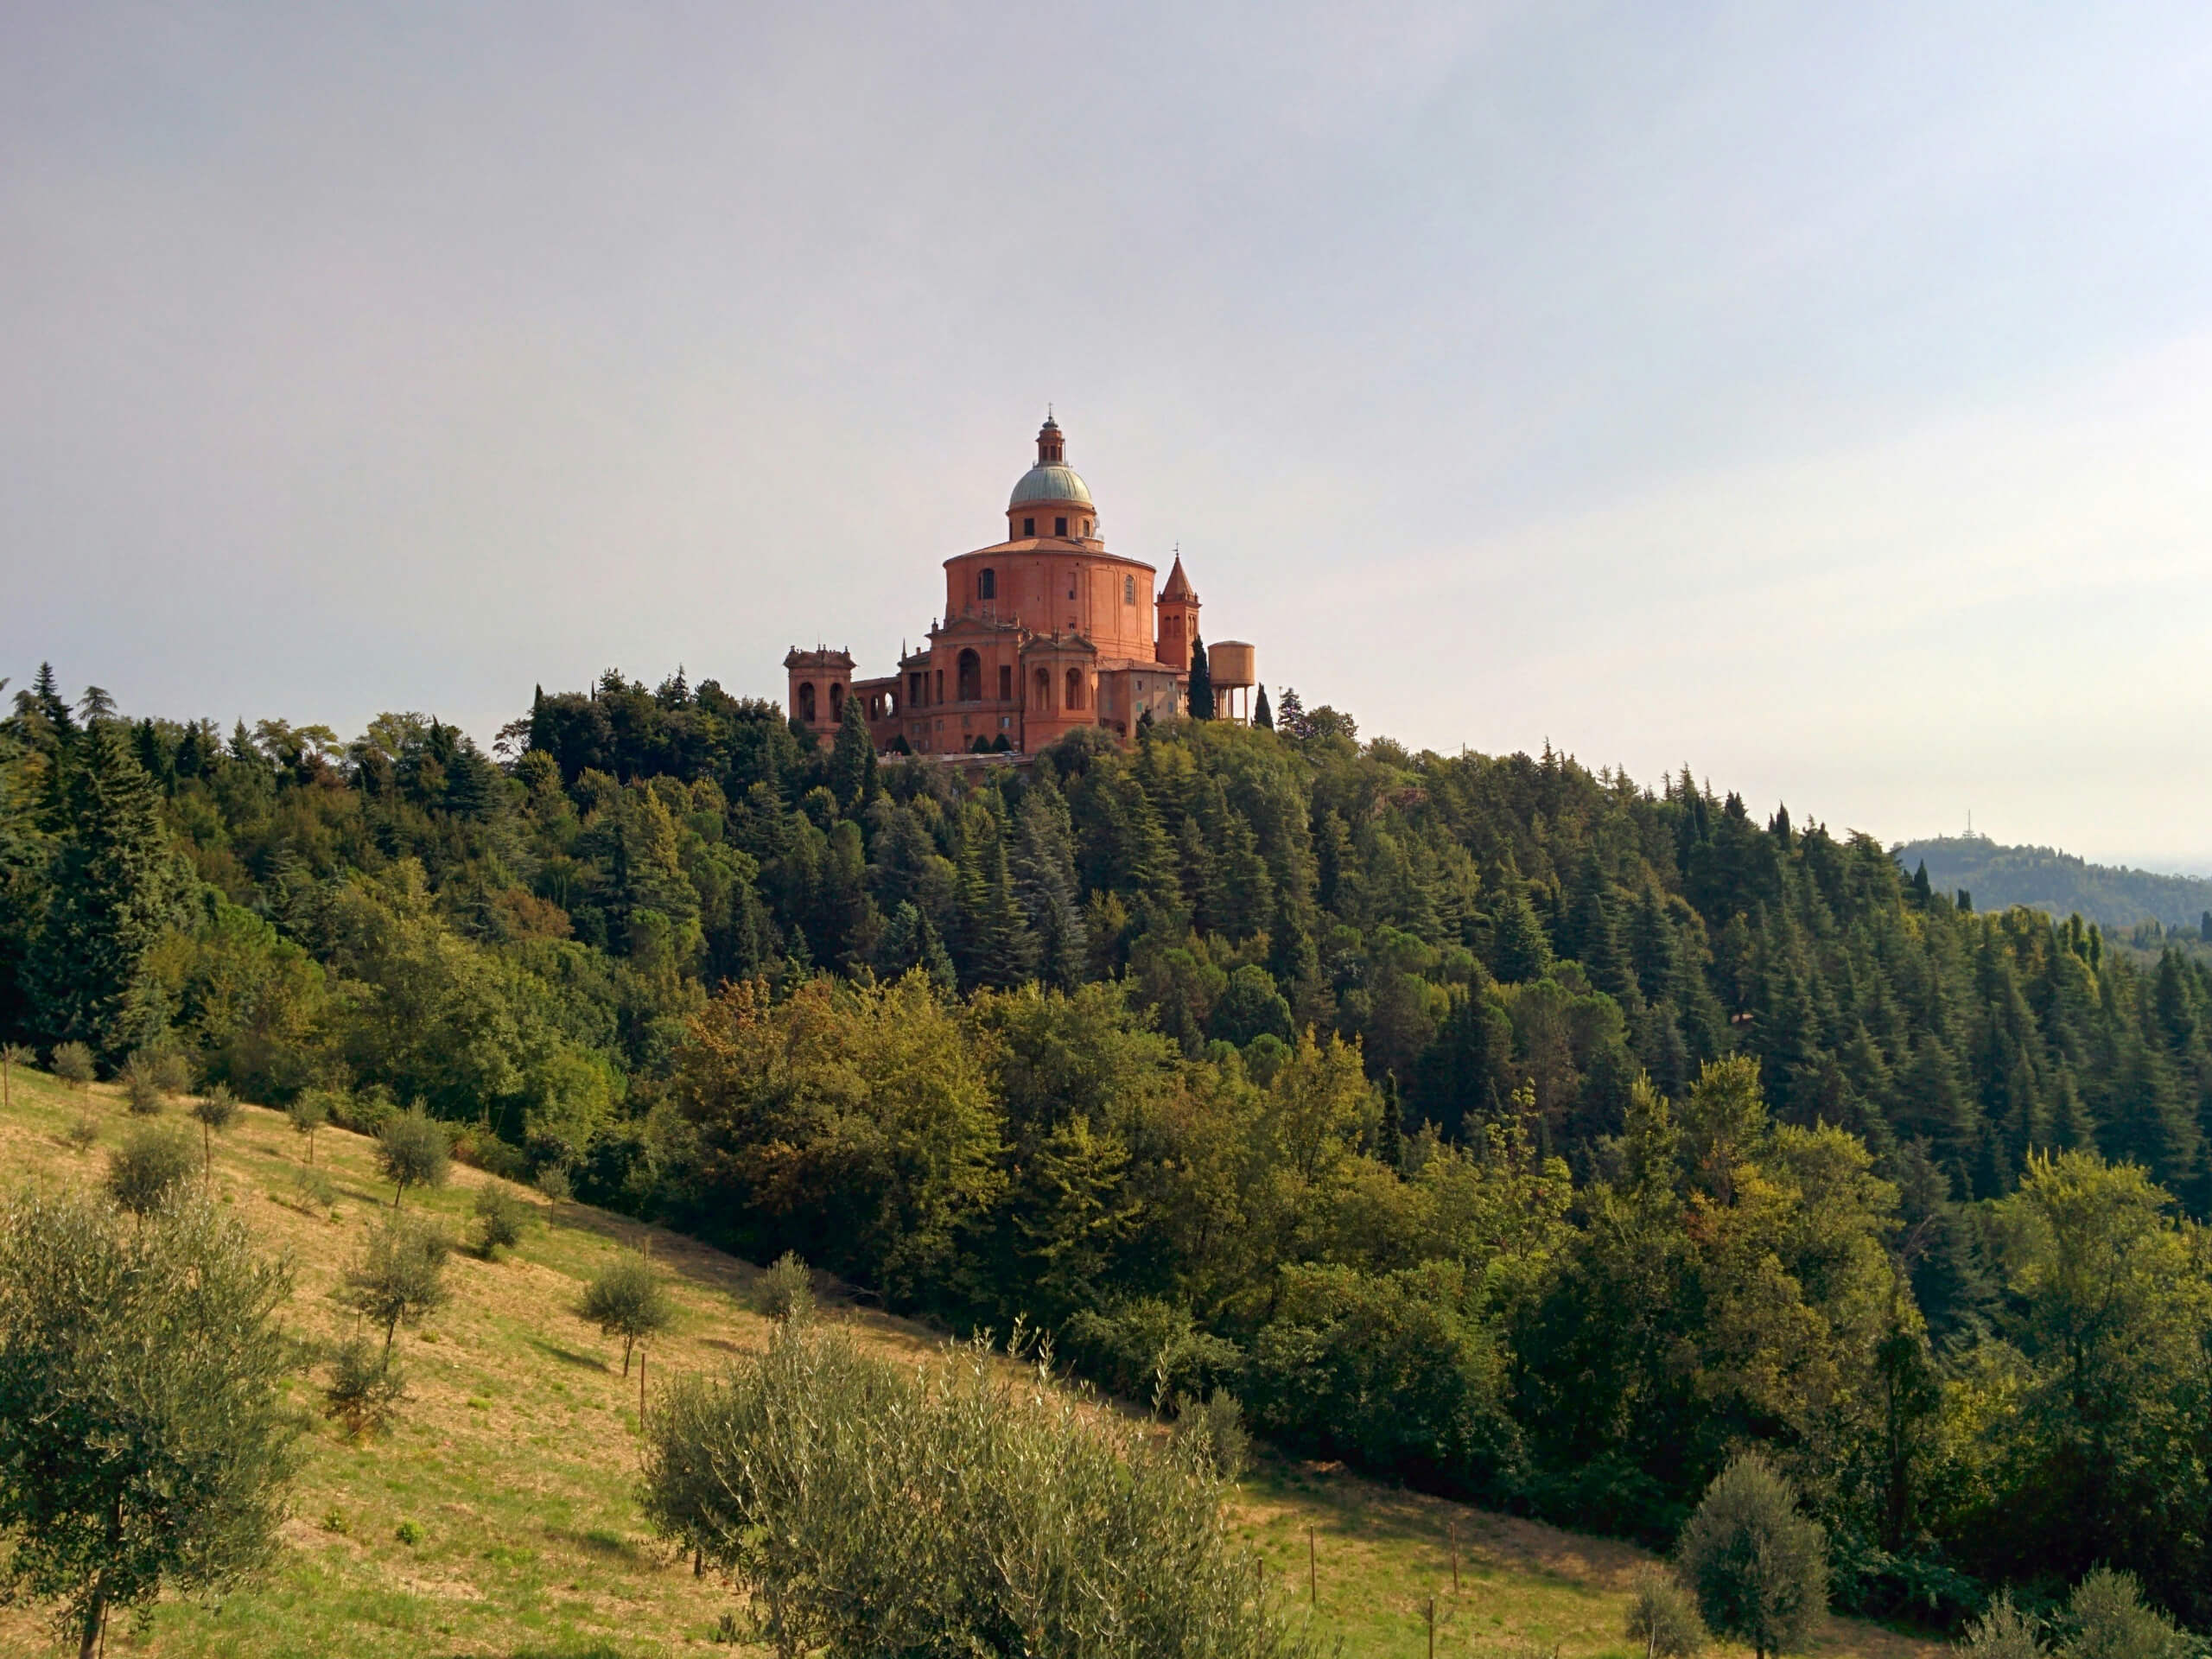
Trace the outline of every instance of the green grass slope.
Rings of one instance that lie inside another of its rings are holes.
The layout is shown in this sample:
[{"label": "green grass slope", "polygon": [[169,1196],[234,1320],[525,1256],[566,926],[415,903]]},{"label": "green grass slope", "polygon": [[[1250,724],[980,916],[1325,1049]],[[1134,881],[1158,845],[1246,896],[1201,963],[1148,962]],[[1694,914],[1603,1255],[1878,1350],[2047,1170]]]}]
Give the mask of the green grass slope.
[{"label": "green grass slope", "polygon": [[[371,1656],[499,1656],[505,1659],[643,1659],[679,1652],[730,1652],[714,1639],[738,1593],[653,1539],[636,1509],[639,1380],[620,1376],[620,1351],[575,1314],[582,1281],[624,1245],[645,1245],[671,1278],[683,1317],[647,1353],[647,1384],[674,1371],[709,1369],[766,1344],[767,1325],[748,1305],[757,1269],[691,1241],[589,1208],[527,1194],[540,1217],[516,1253],[497,1263],[455,1255],[449,1306],[399,1340],[412,1395],[387,1438],[354,1445],[316,1414],[317,1376],[302,1372],[292,1397],[313,1422],[277,1564],[264,1581],[210,1607],[166,1602],[144,1631],[118,1623],[108,1637],[113,1654],[371,1659]],[[1635,1549],[1382,1486],[1325,1465],[1271,1460],[1245,1479],[1233,1504],[1234,1528],[1255,1550],[1277,1595],[1353,1656],[1425,1655],[1429,1599],[1435,1598],[1437,1653],[1506,1656],[1536,1649],[1569,1659],[1628,1653],[1619,1631]],[[298,1181],[307,1147],[277,1113],[248,1107],[213,1155],[213,1185],[268,1249],[290,1257],[296,1283],[285,1320],[309,1355],[351,1332],[330,1296],[346,1265],[391,1202],[362,1137],[326,1128],[315,1152],[337,1196],[327,1209],[304,1198]],[[0,1158],[16,1183],[96,1185],[128,1117],[111,1090],[70,1092],[42,1075],[16,1071],[0,1126]],[[1929,1647],[1871,1626],[1832,1620],[1815,1651],[1878,1659],[1925,1659]],[[826,1311],[888,1351],[925,1354],[938,1339],[912,1324],[834,1303]],[[405,1198],[464,1232],[480,1172],[457,1166],[448,1188]],[[57,1652],[37,1611],[0,1609],[0,1652]],[[99,1129],[94,1147],[73,1151],[65,1132],[88,1114]],[[1452,1592],[1452,1544],[1457,1533],[1459,1590]]]}]

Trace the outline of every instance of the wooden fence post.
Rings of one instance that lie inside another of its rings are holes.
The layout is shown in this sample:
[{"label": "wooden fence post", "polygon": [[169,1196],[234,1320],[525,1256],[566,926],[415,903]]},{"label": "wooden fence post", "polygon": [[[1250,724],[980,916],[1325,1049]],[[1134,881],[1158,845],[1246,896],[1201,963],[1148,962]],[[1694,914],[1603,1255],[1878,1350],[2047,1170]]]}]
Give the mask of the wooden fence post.
[{"label": "wooden fence post", "polygon": [[1436,1610],[1435,1597],[1428,1598],[1427,1611],[1428,1659],[1434,1659],[1435,1650],[1435,1627]]},{"label": "wooden fence post", "polygon": [[1449,1522],[1450,1533],[1451,1569],[1453,1596],[1457,1597],[1460,1591],[1459,1560],[1456,1531],[1456,1520]]},{"label": "wooden fence post", "polygon": [[1318,1573],[1314,1529],[1310,1523],[1307,1529],[1309,1548],[1309,1597],[1310,1605],[1318,1611]]}]

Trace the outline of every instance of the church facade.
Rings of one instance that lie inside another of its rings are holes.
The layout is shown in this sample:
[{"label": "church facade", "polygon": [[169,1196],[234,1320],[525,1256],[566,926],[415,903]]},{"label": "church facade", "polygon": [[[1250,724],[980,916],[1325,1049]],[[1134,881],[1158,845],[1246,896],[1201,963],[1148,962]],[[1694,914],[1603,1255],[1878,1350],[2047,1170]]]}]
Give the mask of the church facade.
[{"label": "church facade", "polygon": [[[1050,416],[1037,436],[1037,461],[1015,484],[1007,507],[1005,539],[944,560],[945,605],[918,649],[900,659],[896,674],[855,679],[854,658],[845,651],[793,649],[786,657],[790,715],[826,744],[836,736],[848,699],[859,698],[879,752],[903,748],[921,754],[963,753],[989,748],[1033,753],[1079,727],[1098,727],[1128,742],[1141,719],[1167,720],[1183,713],[1193,644],[1199,637],[1200,602],[1176,556],[1166,582],[1155,589],[1156,567],[1107,551],[1099,515],[1086,482],[1067,462],[1062,430]],[[1224,642],[1234,661],[1249,664],[1251,648]]]}]

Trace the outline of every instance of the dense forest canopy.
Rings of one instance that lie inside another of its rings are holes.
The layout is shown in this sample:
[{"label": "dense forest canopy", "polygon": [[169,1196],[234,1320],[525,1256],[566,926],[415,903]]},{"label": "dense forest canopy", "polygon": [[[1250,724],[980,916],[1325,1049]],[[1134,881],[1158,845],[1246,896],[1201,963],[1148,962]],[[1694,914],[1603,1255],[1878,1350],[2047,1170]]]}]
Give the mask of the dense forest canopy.
[{"label": "dense forest canopy", "polygon": [[2177,1614],[2212,1619],[2212,1255],[2199,1223],[2212,1205],[2212,969],[2177,948],[2134,954],[2078,918],[1967,906],[1880,848],[1676,776],[1647,785],[1560,756],[1414,753],[1284,693],[1275,730],[1189,720],[1148,728],[1130,752],[1082,733],[1019,767],[879,759],[857,718],[817,751],[772,706],[674,677],[537,696],[492,756],[436,719],[390,714],[349,743],[321,727],[123,718],[97,688],[71,703],[43,670],[0,734],[0,1036],[89,1045],[104,1064],[173,1050],[246,1096],[276,1103],[311,1090],[359,1124],[416,1101],[452,1124],[461,1154],[675,1222],[766,1257],[792,1248],[896,1304],[978,1325],[1030,1315],[1092,1376],[1141,1397],[1232,1389],[1281,1443],[1571,1523],[1666,1538],[1733,1451],[1764,1446],[1819,1510],[1847,1604],[1954,1619],[2002,1581],[2034,1598],[2101,1561],[2131,1568]]},{"label": "dense forest canopy", "polygon": [[2061,918],[2075,913],[2093,921],[2154,952],[2170,939],[2188,948],[2212,944],[2212,879],[2099,865],[2047,847],[2002,845],[1983,836],[1929,838],[1900,844],[1891,850],[1902,868],[1910,871],[1925,865],[1932,886],[1947,892],[1966,891],[1977,908],[2002,909],[2021,905]]}]

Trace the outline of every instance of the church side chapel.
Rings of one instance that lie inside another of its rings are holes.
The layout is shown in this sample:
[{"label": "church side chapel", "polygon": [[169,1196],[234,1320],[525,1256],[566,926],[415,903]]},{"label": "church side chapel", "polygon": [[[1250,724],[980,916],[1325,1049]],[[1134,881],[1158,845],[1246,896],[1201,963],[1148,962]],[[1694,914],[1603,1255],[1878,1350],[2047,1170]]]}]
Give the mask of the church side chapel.
[{"label": "church side chapel", "polygon": [[[793,650],[786,655],[790,715],[825,745],[835,738],[849,698],[859,698],[878,751],[952,755],[984,750],[1033,753],[1078,727],[1097,727],[1128,743],[1141,721],[1177,718],[1185,709],[1193,647],[1200,639],[1200,601],[1176,556],[1165,584],[1154,590],[1155,566],[1107,551],[1099,515],[1086,482],[1067,462],[1063,433],[1050,414],[1037,436],[1037,461],[1016,481],[1006,510],[1006,539],[945,560],[945,606],[920,649],[901,658],[895,674],[855,680],[854,658],[844,650]],[[1252,646],[1227,640],[1208,650],[1218,713],[1230,718],[1255,679]]]}]

